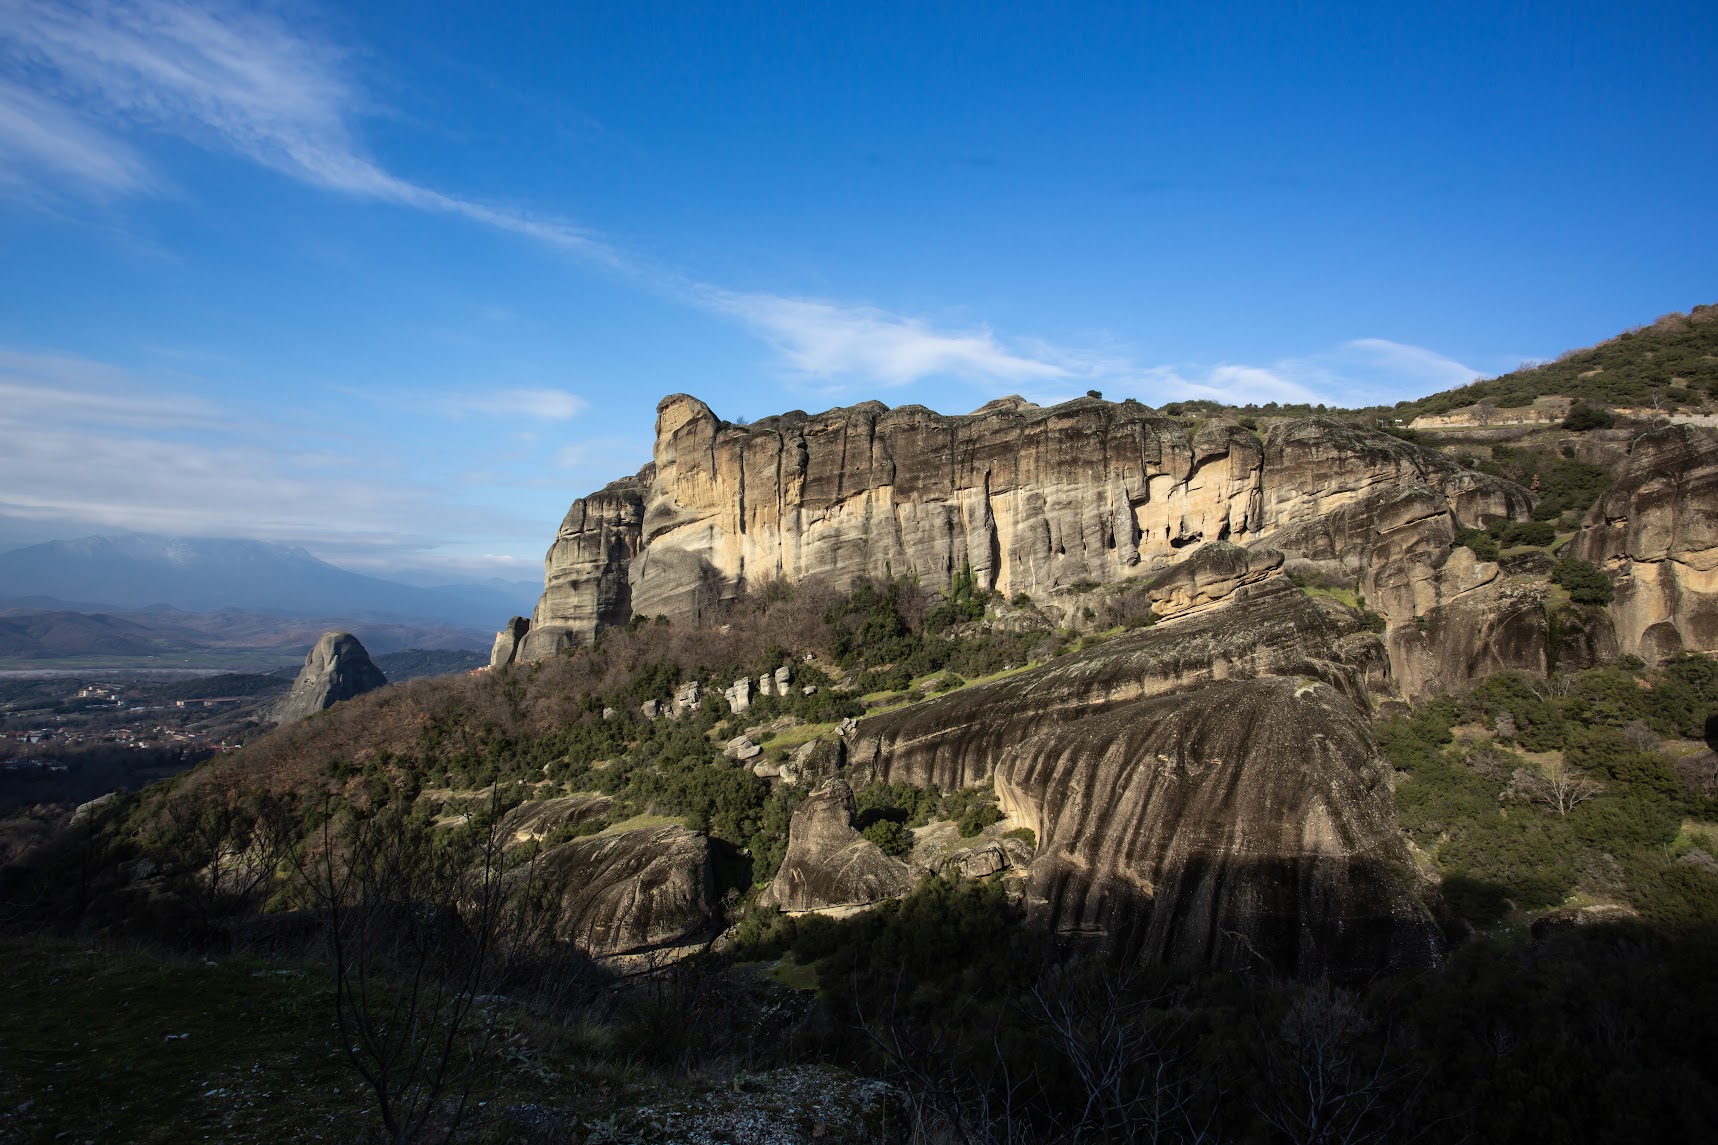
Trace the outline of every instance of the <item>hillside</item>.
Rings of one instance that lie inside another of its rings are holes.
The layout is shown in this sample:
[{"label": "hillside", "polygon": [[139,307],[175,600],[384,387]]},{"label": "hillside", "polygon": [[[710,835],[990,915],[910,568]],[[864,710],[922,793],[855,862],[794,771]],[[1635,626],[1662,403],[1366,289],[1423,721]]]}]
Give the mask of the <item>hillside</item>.
[{"label": "hillside", "polygon": [[1437,415],[1485,401],[1504,408],[1525,407],[1541,396],[1558,395],[1601,406],[1660,409],[1697,408],[1718,401],[1718,305],[1697,305],[1688,314],[1674,313],[1588,348],[1568,351],[1550,362],[1525,367],[1504,375],[1396,405],[1395,416],[1407,421],[1421,415]]},{"label": "hillside", "polygon": [[181,647],[201,647],[176,640],[173,636],[131,620],[103,614],[90,614],[61,610],[0,610],[0,659],[22,659],[26,660],[92,656],[107,657],[145,657],[158,656]]}]

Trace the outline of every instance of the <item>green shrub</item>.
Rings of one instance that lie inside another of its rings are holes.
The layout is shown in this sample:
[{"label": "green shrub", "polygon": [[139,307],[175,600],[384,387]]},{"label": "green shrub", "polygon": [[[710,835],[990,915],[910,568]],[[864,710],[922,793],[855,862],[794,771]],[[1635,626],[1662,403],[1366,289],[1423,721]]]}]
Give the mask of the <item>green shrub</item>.
[{"label": "green shrub", "polygon": [[1541,521],[1519,522],[1512,521],[1497,530],[1498,538],[1503,545],[1544,547],[1553,543],[1556,538],[1556,528],[1552,523]]},{"label": "green shrub", "polygon": [[912,839],[911,832],[903,824],[892,819],[879,819],[862,829],[861,834],[864,838],[877,845],[884,854],[892,856],[904,855],[911,849]]},{"label": "green shrub", "polygon": [[1563,428],[1575,432],[1583,432],[1600,428],[1612,428],[1615,424],[1615,417],[1609,410],[1579,402],[1572,405],[1568,414],[1562,424]]},{"label": "green shrub", "polygon": [[1562,586],[1567,590],[1572,601],[1583,604],[1608,604],[1614,599],[1615,590],[1608,576],[1592,562],[1570,557],[1558,561],[1550,576],[1552,582]]},{"label": "green shrub", "polygon": [[1500,552],[1498,541],[1488,531],[1477,529],[1462,529],[1457,531],[1454,540],[1455,545],[1468,547],[1483,560],[1496,560]]},{"label": "green shrub", "polygon": [[1002,820],[1001,812],[992,804],[986,803],[973,803],[955,820],[961,837],[972,837],[980,835],[984,829]]}]

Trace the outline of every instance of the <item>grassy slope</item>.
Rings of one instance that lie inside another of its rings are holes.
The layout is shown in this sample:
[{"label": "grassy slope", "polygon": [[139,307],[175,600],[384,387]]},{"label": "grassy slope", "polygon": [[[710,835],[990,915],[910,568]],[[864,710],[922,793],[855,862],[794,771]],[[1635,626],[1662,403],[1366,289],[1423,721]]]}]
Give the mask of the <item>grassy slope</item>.
[{"label": "grassy slope", "polygon": [[[1524,407],[1540,396],[1558,395],[1610,406],[1647,406],[1667,400],[1667,391],[1678,389],[1709,398],[1718,398],[1718,306],[1696,306],[1689,315],[1668,315],[1649,326],[1630,331],[1589,348],[1572,351],[1553,361],[1397,405],[1395,416],[1407,419],[1422,415],[1435,415],[1488,400],[1501,407]],[[1668,400],[1686,406],[1696,403],[1672,393]]]}]

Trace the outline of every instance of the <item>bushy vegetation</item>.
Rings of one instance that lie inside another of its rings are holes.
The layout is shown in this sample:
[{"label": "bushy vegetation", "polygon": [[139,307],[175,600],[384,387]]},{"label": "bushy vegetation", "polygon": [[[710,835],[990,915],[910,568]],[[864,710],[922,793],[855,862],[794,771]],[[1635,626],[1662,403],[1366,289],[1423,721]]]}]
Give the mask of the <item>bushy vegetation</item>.
[{"label": "bushy vegetation", "polygon": [[[1689,654],[1653,671],[1623,666],[1591,669],[1553,684],[1517,673],[1496,674],[1466,696],[1441,699],[1380,726],[1380,740],[1390,762],[1404,775],[1395,792],[1403,826],[1444,873],[1444,900],[1455,914],[1481,926],[1499,922],[1512,906],[1532,910],[1560,905],[1577,890],[1595,898],[1625,902],[1661,924],[1718,926],[1718,876],[1695,864],[1675,868],[1672,850],[1686,821],[1712,821],[1718,814],[1714,793],[1686,783],[1674,760],[1661,752],[1659,737],[1699,737],[1718,702],[1718,666],[1709,658]],[[1459,724],[1481,730],[1457,739],[1452,732]]]},{"label": "bushy vegetation", "polygon": [[1538,445],[1521,446],[1495,445],[1490,457],[1478,463],[1480,471],[1506,478],[1524,486],[1536,495],[1533,519],[1540,522],[1568,521],[1571,525],[1592,506],[1612,483],[1610,471],[1601,466],[1580,461],[1548,446]]},{"label": "bushy vegetation", "polygon": [[1396,406],[1396,415],[1407,420],[1420,415],[1437,415],[1487,400],[1503,408],[1526,406],[1541,396],[1558,395],[1599,406],[1674,408],[1699,403],[1701,396],[1718,397],[1718,307],[1698,304],[1689,314],[1669,314],[1651,325],[1630,331],[1587,349],[1572,351],[1551,362],[1526,366],[1507,374]]},{"label": "bushy vegetation", "polygon": [[1592,562],[1573,557],[1559,560],[1550,575],[1552,582],[1565,588],[1574,603],[1600,605],[1610,603],[1614,598],[1614,588],[1608,576]]}]

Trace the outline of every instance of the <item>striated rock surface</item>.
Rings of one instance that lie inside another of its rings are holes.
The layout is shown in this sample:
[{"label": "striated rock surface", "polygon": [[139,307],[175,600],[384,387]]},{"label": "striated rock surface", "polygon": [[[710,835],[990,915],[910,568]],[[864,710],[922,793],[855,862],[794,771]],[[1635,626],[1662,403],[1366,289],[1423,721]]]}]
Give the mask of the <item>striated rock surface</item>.
[{"label": "striated rock surface", "polygon": [[309,653],[289,693],[276,705],[271,714],[277,724],[287,724],[326,709],[337,703],[385,686],[388,680],[374,664],[360,641],[348,632],[329,632],[323,634]]},{"label": "striated rock surface", "polygon": [[1620,477],[1591,510],[1570,547],[1570,554],[1592,562],[1609,572],[1617,587],[1612,608],[1620,650],[1655,661],[1682,651],[1718,651],[1718,431],[1678,425],[1647,432],[1636,441]]},{"label": "striated rock surface", "polygon": [[1084,583],[1107,583],[1174,564],[1205,541],[1266,547],[1347,570],[1381,614],[1400,623],[1441,602],[1437,579],[1456,527],[1528,514],[1528,493],[1397,438],[1323,419],[1274,422],[1261,435],[1233,423],[1209,422],[1192,430],[1137,403],[1084,398],[1046,409],[1012,397],[962,417],[869,402],[816,415],[792,412],[740,427],[723,421],[696,398],[676,394],[659,403],[654,461],[636,476],[574,503],[547,557],[545,589],[520,655],[538,659],[637,613],[695,622],[747,583],[824,574],[840,584],[852,576],[915,572],[934,585],[970,564],[980,589],[1039,596]]},{"label": "striated rock surface", "polygon": [[503,817],[498,828],[498,834],[504,846],[512,846],[542,840],[563,827],[574,827],[600,820],[614,807],[611,797],[595,793],[579,793],[549,799],[529,800],[517,806]]},{"label": "striated rock surface", "polygon": [[1284,563],[1283,553],[1267,549],[1248,550],[1226,542],[1218,541],[1200,546],[1191,557],[1154,578],[1147,586],[1156,616],[1168,617],[1208,606],[1226,598],[1243,585],[1258,583],[1280,570]]},{"label": "striated rock surface", "polygon": [[1028,910],[1036,922],[1062,931],[1097,935],[1131,955],[1178,964],[1273,968],[1292,974],[1341,973],[1433,961],[1442,946],[1436,928],[1411,891],[1411,867],[1391,814],[1385,768],[1371,741],[1363,708],[1366,675],[1383,657],[1376,638],[1280,582],[1238,590],[1220,608],[1179,618],[1034,670],[861,721],[849,749],[849,764],[855,776],[951,788],[992,783],[1010,820],[1032,828],[1039,843],[1027,882]]},{"label": "striated rock surface", "polygon": [[825,782],[795,810],[790,823],[788,848],[780,869],[758,901],[794,912],[866,905],[905,894],[917,882],[909,865],[886,855],[854,828],[855,798],[848,784],[838,779]]},{"label": "striated rock surface", "polygon": [[716,901],[707,839],[676,824],[578,838],[543,851],[535,860],[535,876],[547,887],[559,888],[560,900],[554,936],[600,958],[672,953],[710,936],[715,926]]}]

